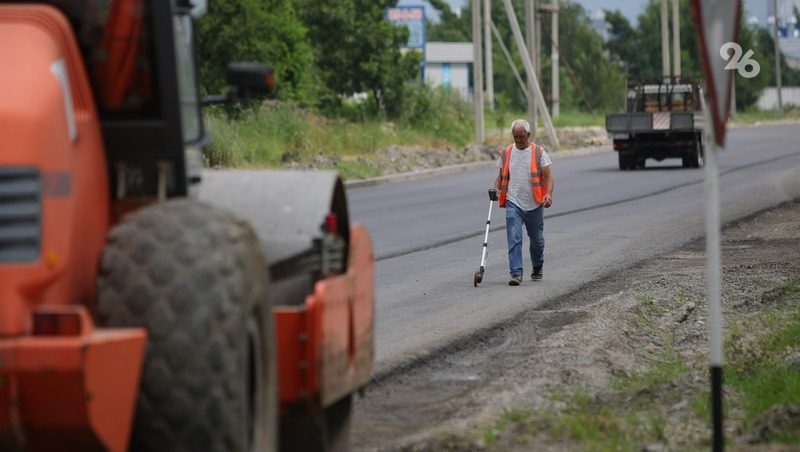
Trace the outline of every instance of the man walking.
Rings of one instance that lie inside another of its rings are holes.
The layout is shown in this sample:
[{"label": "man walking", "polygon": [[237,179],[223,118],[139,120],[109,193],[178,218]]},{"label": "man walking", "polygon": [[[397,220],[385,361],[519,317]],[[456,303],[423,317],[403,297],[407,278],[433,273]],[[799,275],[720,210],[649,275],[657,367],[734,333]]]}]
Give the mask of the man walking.
[{"label": "man walking", "polygon": [[517,119],[512,124],[511,128],[514,144],[502,149],[497,162],[499,172],[493,187],[499,194],[499,207],[506,207],[506,223],[509,265],[511,277],[509,285],[518,286],[523,280],[522,227],[524,223],[530,242],[530,252],[533,269],[530,279],[537,280],[542,279],[544,262],[543,207],[548,208],[552,205],[552,197],[554,182],[550,167],[552,163],[543,147],[530,141],[530,124],[522,119]]}]

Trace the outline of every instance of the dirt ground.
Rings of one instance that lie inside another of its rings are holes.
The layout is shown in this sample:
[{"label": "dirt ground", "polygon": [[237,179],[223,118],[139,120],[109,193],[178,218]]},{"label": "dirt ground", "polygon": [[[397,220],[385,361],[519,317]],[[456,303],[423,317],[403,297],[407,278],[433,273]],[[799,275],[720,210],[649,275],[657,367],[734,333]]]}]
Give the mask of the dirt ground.
[{"label": "dirt ground", "polygon": [[[641,450],[708,450],[709,426],[694,416],[689,395],[708,388],[708,343],[704,241],[694,241],[677,250],[608,277],[526,313],[510,323],[482,332],[428,359],[371,384],[356,404],[351,442],[356,450],[581,450],[583,445],[566,435],[554,441],[545,418],[540,420],[540,429],[523,428],[523,424],[492,432],[492,426],[512,412],[557,413],[568,408],[564,399],[553,395],[573,393],[578,389],[593,396],[590,403],[611,405],[642,404],[658,415],[661,440],[637,446]],[[800,199],[740,221],[723,230],[723,318],[727,326],[768,308],[773,309],[785,301],[777,286],[800,283]],[[788,425],[800,432],[800,407],[778,407],[755,428],[743,429],[742,412],[726,412],[726,436],[734,450],[788,450],[770,446],[768,433],[773,425]],[[671,383],[641,391],[631,400],[619,400],[615,386],[664,361],[682,362],[687,373]],[[787,364],[800,371],[800,347],[787,351]],[[748,331],[741,331],[739,352],[747,353]],[[487,430],[494,440],[487,442]]]}]

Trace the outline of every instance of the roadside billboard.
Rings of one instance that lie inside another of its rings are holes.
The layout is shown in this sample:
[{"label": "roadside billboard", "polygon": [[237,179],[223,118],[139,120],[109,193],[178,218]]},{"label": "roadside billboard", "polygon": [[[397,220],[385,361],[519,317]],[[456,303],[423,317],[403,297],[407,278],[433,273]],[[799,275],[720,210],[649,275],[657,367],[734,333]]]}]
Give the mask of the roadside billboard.
[{"label": "roadside billboard", "polygon": [[387,8],[385,16],[388,21],[397,26],[405,26],[409,31],[409,36],[404,49],[417,49],[422,53],[421,68],[421,80],[425,81],[425,57],[426,35],[425,31],[426,27],[425,7],[422,5],[407,5]]}]

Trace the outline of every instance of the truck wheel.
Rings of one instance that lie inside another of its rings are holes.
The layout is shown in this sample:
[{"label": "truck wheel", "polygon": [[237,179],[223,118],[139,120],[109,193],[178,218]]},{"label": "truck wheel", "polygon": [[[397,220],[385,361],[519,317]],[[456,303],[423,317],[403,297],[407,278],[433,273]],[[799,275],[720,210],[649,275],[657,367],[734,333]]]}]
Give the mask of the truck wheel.
[{"label": "truck wheel", "polygon": [[274,450],[277,446],[277,391],[272,314],[267,298],[269,282],[268,270],[256,236],[247,224],[221,211],[191,200],[177,200],[154,205],[132,213],[112,230],[102,257],[98,282],[98,324],[106,326],[147,328],[148,336],[130,448],[137,451],[233,451]]},{"label": "truck wheel", "polygon": [[281,416],[280,450],[295,451],[320,452],[324,451],[333,452],[345,452],[350,450],[350,434],[352,419],[353,394],[350,394],[321,411],[313,412],[305,407],[295,407],[288,413]]},{"label": "truck wheel", "polygon": [[619,169],[624,171],[628,169],[629,167],[629,157],[620,151],[618,154],[618,159]]},{"label": "truck wheel", "polygon": [[695,149],[683,155],[683,168],[700,168],[703,164],[702,151],[699,149]]},{"label": "truck wheel", "polygon": [[694,168],[704,167],[704,151],[702,141],[698,138],[696,141],[696,149],[694,161]]}]

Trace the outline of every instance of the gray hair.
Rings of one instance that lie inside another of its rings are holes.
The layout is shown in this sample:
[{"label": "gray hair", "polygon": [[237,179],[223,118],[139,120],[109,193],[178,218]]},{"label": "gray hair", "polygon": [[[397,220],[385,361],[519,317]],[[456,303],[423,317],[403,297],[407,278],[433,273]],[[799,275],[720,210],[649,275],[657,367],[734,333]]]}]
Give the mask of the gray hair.
[{"label": "gray hair", "polygon": [[521,127],[525,130],[526,133],[530,133],[530,125],[528,121],[523,119],[517,119],[512,122],[511,129],[512,135],[516,128]]}]

